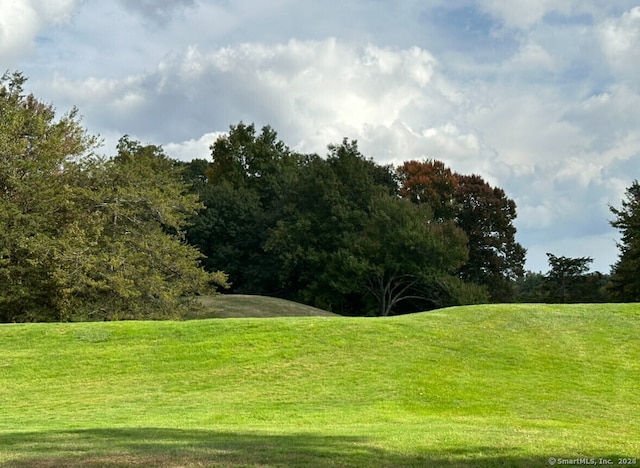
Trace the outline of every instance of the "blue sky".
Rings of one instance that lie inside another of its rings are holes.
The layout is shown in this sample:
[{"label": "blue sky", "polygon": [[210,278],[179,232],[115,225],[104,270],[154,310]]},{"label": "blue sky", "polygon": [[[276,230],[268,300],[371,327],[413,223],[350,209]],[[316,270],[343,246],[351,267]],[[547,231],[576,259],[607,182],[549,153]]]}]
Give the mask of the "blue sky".
[{"label": "blue sky", "polygon": [[507,192],[518,204],[517,239],[527,250],[527,269],[547,271],[546,254],[593,257],[593,269],[607,272],[617,256],[617,232],[609,226],[608,204],[619,206],[625,190],[640,173],[640,4],[624,0],[515,0],[441,1],[325,0],[321,1],[265,0],[0,0],[0,69],[20,70],[30,77],[28,89],[63,112],[77,105],[89,131],[104,137],[103,153],[112,154],[116,140],[125,133],[146,143],[162,144],[171,156],[183,159],[208,158],[211,141],[238,121],[270,124],[287,144],[300,151],[326,154],[326,146],[346,138],[357,139],[363,153],[384,164],[427,158],[441,159],[459,173],[478,173]]}]

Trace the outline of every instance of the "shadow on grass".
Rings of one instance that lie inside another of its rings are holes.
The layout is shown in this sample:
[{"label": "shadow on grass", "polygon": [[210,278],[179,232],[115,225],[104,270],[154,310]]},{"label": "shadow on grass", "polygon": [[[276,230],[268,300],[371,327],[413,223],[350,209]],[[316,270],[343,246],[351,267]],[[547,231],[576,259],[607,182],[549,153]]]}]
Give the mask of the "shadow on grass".
[{"label": "shadow on grass", "polygon": [[183,430],[149,428],[101,429],[0,434],[0,461],[0,467],[31,468],[58,467],[207,467],[342,467],[491,467],[496,466],[539,467],[550,466],[547,458],[539,457],[525,458],[507,455],[489,447],[473,447],[468,450],[451,452],[424,452],[408,455],[383,450],[372,445],[367,439],[354,437],[326,436],[304,434],[284,435],[245,434],[198,430]]}]

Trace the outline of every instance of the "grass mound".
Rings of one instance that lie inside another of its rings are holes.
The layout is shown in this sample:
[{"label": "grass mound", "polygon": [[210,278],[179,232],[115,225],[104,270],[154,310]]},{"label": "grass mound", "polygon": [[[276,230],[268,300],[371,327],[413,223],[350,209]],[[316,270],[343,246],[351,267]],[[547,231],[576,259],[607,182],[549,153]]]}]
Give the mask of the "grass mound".
[{"label": "grass mound", "polygon": [[249,295],[240,295],[236,294],[230,295],[219,294],[214,296],[201,296],[197,299],[203,307],[201,311],[187,315],[185,319],[222,318],[247,318],[300,317],[331,316],[336,317],[337,315],[318,308],[294,302],[272,297]]},{"label": "grass mound", "polygon": [[617,463],[619,458],[640,458],[640,305],[490,305],[445,309],[429,313],[380,319],[315,317],[262,319],[9,325],[0,326],[1,359],[0,371],[0,467],[85,466],[216,466],[229,467],[416,466],[474,467],[491,466],[549,466],[548,459],[602,458]]}]

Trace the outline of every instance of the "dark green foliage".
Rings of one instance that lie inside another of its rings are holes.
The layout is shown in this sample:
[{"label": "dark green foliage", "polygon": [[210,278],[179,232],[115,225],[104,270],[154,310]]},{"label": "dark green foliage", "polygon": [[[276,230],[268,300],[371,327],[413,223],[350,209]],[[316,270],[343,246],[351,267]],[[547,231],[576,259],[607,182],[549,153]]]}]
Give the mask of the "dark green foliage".
[{"label": "dark green foliage", "polygon": [[517,278],[514,282],[514,288],[515,302],[530,303],[544,303],[549,302],[548,285],[546,277],[540,272],[525,271],[523,275]]},{"label": "dark green foliage", "polygon": [[147,318],[165,316],[175,313],[186,297],[209,289],[210,283],[224,284],[224,274],[210,275],[198,268],[199,252],[182,241],[182,229],[186,220],[200,206],[196,196],[187,193],[187,187],[172,161],[156,146],[142,146],[125,137],[120,142],[117,156],[110,161],[90,155],[97,141],[87,135],[77,119],[75,110],[56,121],[52,107],[22,93],[23,76],[3,77],[0,90],[0,321],[48,321],[88,319]]},{"label": "dark green foliage", "polygon": [[374,164],[364,159],[352,145],[350,151],[343,147],[332,147],[327,160],[317,156],[309,157],[292,187],[282,218],[272,232],[267,246],[268,250],[282,261],[283,265],[280,275],[280,279],[284,288],[295,293],[295,298],[322,308],[348,314],[359,313],[362,304],[348,297],[351,288],[344,286],[342,274],[338,271],[342,266],[341,256],[347,247],[352,245],[366,218],[372,193],[378,189],[367,171]]},{"label": "dark green foliage", "polygon": [[[211,146],[213,162],[205,165],[200,160],[189,163],[186,177],[194,183],[194,189],[200,196],[206,208],[195,217],[187,233],[188,241],[206,255],[204,266],[209,271],[224,270],[229,276],[232,292],[242,293],[283,295],[278,278],[281,266],[279,259],[266,253],[264,247],[270,232],[280,217],[284,200],[292,182],[297,176],[302,157],[290,151],[277,137],[277,133],[267,126],[258,135],[254,126],[241,123],[236,126],[231,126],[229,134],[216,140]],[[209,183],[201,183],[206,179]]]},{"label": "dark green foliage", "polygon": [[[356,142],[345,139],[339,145],[330,145],[327,157],[294,154],[283,144],[269,126],[257,133],[254,126],[240,123],[211,145],[213,162],[195,161],[186,165],[185,176],[204,202],[206,209],[193,219],[186,238],[206,255],[206,269],[220,268],[229,273],[233,292],[272,295],[299,301],[339,313],[360,315],[364,312],[379,315],[416,311],[449,305],[483,302],[487,300],[487,282],[475,285],[460,278],[460,270],[469,262],[468,235],[451,219],[444,219],[444,208],[435,219],[429,206],[409,203],[399,198],[399,181],[392,166],[380,166],[359,152]],[[451,192],[432,196],[453,197],[462,177],[449,175]],[[493,236],[495,220],[489,217],[479,235]],[[452,199],[441,204],[449,210],[463,204]],[[508,275],[508,267],[501,263],[500,279]],[[439,192],[442,184],[436,184],[434,191]],[[474,189],[462,184],[472,195]],[[448,175],[440,171],[435,176]]]},{"label": "dark green foliage", "polygon": [[434,222],[431,212],[427,206],[413,204],[407,200],[385,195],[372,200],[371,213],[353,247],[353,257],[359,267],[354,276],[376,300],[379,315],[388,316],[400,302],[410,301],[414,308],[421,303],[416,310],[426,310],[464,302],[451,289],[456,281],[455,270],[467,260],[466,235],[451,222]]},{"label": "dark green foliage", "polygon": [[586,280],[586,274],[593,259],[589,257],[572,258],[564,257],[558,257],[550,253],[547,253],[550,269],[546,276],[549,294],[549,301],[566,303],[583,301],[582,294]]},{"label": "dark green foliage", "polygon": [[455,288],[438,288],[438,298],[434,293],[435,285],[456,283],[451,274],[466,258],[466,236],[452,224],[434,221],[428,207],[414,205],[397,197],[391,169],[378,166],[359,152],[356,143],[345,140],[341,145],[329,147],[330,152],[326,159],[312,157],[302,169],[292,191],[292,197],[283,218],[274,229],[267,245],[269,250],[282,259],[284,268],[280,277],[289,290],[298,291],[297,299],[343,314],[360,314],[364,308],[374,315],[386,315],[401,310],[395,307],[402,302],[417,311],[460,302],[454,294]]},{"label": "dark green foliage", "polygon": [[592,303],[607,302],[609,298],[605,288],[609,281],[609,276],[598,272],[588,273],[588,266],[591,262],[590,258],[586,257],[574,259],[565,257],[556,257],[547,253],[550,257],[550,271],[545,275],[528,271],[514,282],[515,302],[538,303]]},{"label": "dark green foliage", "polygon": [[611,212],[615,215],[615,219],[610,224],[621,232],[621,239],[618,245],[620,251],[618,261],[612,268],[612,274],[611,281],[607,288],[614,300],[632,302],[640,301],[640,185],[636,179],[627,190],[625,198],[622,202],[622,209],[610,207]]}]

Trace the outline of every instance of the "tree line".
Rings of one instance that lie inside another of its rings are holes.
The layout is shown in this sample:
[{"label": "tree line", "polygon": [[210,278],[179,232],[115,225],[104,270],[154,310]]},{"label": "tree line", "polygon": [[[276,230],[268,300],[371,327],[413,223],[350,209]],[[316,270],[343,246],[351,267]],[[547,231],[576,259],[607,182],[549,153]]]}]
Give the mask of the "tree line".
[{"label": "tree line", "polygon": [[192,184],[206,206],[187,231],[187,240],[206,255],[205,268],[221,268],[229,275],[232,292],[273,295],[303,302],[343,314],[358,315],[364,312],[377,315],[429,309],[450,305],[512,300],[514,279],[523,273],[525,249],[515,241],[516,204],[500,189],[492,187],[478,175],[466,176],[452,172],[440,161],[410,161],[397,168],[381,165],[361,154],[355,141],[343,140],[340,144],[330,145],[326,157],[294,153],[268,125],[259,130],[241,122],[212,144],[212,161],[197,160],[184,164],[187,181]]},{"label": "tree line", "polygon": [[[457,174],[437,160],[408,161],[398,167],[381,165],[361,153],[356,142],[347,140],[328,146],[328,155],[302,154],[292,151],[269,125],[257,130],[253,124],[238,123],[211,145],[211,159],[182,162],[170,158],[159,145],[144,145],[124,135],[110,159],[96,154],[100,142],[83,129],[76,109],[56,119],[53,107],[24,92],[25,76],[18,73],[3,75],[0,88],[0,321],[103,320],[180,316],[181,310],[193,306],[194,297],[223,289],[236,293],[269,295],[299,301],[345,315],[384,315],[406,313],[452,305],[537,299],[571,301],[578,295],[575,290],[588,259],[562,273],[559,289],[552,287],[555,271],[571,260],[560,256],[539,288],[534,277],[524,271],[525,250],[515,239],[516,205],[500,187],[493,187],[480,176]],[[623,231],[620,260],[607,280],[607,295],[618,300],[638,300],[638,224],[640,192],[635,181],[612,224]]]}]

